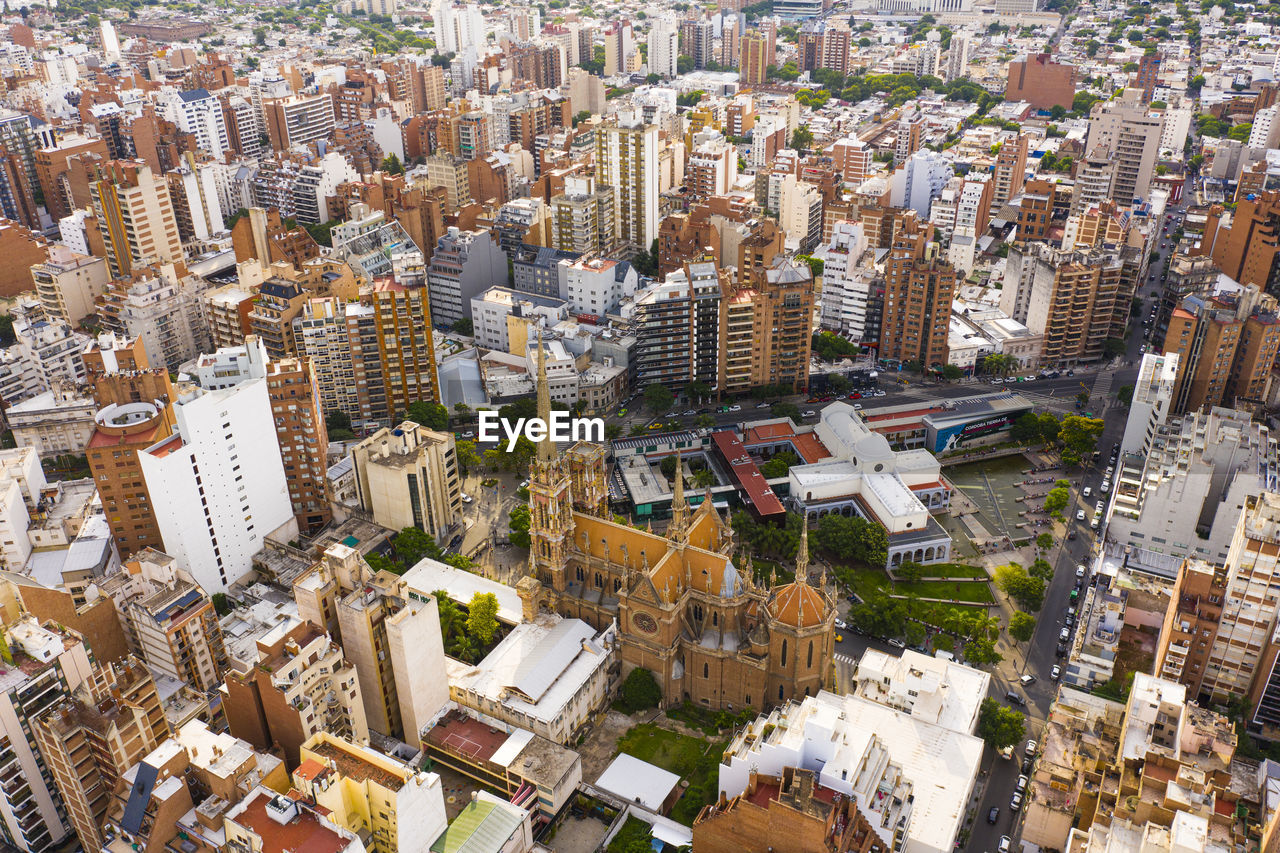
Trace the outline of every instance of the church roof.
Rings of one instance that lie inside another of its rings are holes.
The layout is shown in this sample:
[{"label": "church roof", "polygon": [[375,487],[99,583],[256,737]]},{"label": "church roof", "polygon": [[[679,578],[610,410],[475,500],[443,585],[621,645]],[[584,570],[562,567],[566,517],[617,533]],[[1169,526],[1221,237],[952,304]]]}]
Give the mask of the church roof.
[{"label": "church roof", "polygon": [[774,618],[783,623],[798,628],[814,627],[823,623],[827,616],[827,603],[821,593],[814,587],[802,582],[794,582],[778,587],[775,595],[769,606],[770,612]]}]

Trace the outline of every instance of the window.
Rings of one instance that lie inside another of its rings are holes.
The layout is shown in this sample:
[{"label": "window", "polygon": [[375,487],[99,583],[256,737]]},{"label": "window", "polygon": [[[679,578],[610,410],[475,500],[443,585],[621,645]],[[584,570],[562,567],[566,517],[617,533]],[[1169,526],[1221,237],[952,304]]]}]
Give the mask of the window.
[{"label": "window", "polygon": [[787,663],[788,649],[788,641],[784,637],[781,647],[781,665],[785,667]]},{"label": "window", "polygon": [[813,665],[813,659],[814,645],[812,639],[808,645],[807,658],[807,662],[806,666],[811,669]]},{"label": "window", "polygon": [[704,661],[703,674],[703,678],[705,679],[709,678],[709,664]]}]

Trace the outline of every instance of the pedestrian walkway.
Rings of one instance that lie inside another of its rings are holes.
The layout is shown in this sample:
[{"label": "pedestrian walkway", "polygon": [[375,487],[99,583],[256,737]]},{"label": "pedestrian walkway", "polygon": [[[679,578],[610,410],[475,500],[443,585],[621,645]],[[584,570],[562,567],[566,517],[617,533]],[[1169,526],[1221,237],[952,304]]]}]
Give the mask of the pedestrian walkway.
[{"label": "pedestrian walkway", "polygon": [[853,666],[857,666],[857,660],[851,656],[841,653],[835,653],[834,657],[837,662],[841,662]]}]

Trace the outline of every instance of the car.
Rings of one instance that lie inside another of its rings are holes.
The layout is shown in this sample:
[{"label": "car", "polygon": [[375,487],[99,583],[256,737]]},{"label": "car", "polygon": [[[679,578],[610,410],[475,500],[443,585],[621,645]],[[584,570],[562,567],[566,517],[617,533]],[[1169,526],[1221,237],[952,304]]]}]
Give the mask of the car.
[{"label": "car", "polygon": [[855,594],[851,594],[847,596],[847,600],[851,603],[857,603],[858,600]]},{"label": "car", "polygon": [[1029,755],[1036,755],[1038,752],[1038,742],[1033,739],[1029,739],[1024,746],[1024,754]]},{"label": "car", "polygon": [[472,430],[468,430],[463,433],[464,438],[468,439],[472,439],[476,438],[476,433]]},{"label": "car", "polygon": [[1010,806],[1011,811],[1016,812],[1020,811],[1023,799],[1022,794],[1015,791],[1011,797]]},{"label": "car", "polygon": [[873,396],[880,397],[886,396],[887,392],[883,390],[876,390]]},{"label": "car", "polygon": [[670,419],[674,418],[679,417],[680,413],[677,411],[673,411],[666,414],[664,418]]},{"label": "car", "polygon": [[1062,658],[1066,656],[1068,651],[1067,646],[1063,643],[1059,643],[1056,648],[1055,653],[1056,657]]},{"label": "car", "polygon": [[812,417],[816,417],[817,413],[813,410],[807,410],[803,413],[803,417],[807,418]]},{"label": "car", "polygon": [[1009,836],[1001,836],[997,849],[998,853],[1011,853],[1012,843]]},{"label": "car", "polygon": [[665,426],[661,423],[655,423],[648,425],[647,430],[653,430],[661,429]]},{"label": "car", "polygon": [[695,416],[699,413],[695,410],[688,410],[683,413],[683,417],[690,417]]},{"label": "car", "polygon": [[835,634],[834,638],[837,643],[843,642],[843,636],[840,634]]},{"label": "car", "polygon": [[992,806],[989,810],[987,816],[987,823],[994,825],[998,821],[1000,810],[998,806]]},{"label": "car", "polygon": [[1097,531],[1100,527],[1100,518],[1095,517],[1090,520],[1090,528]]},{"label": "car", "polygon": [[1028,774],[1034,765],[1034,758],[1030,756],[1025,756],[1020,767],[1021,773]]},{"label": "car", "polygon": [[990,380],[990,384],[995,385],[999,385],[1004,383],[1004,380],[998,377],[997,377]]},{"label": "car", "polygon": [[1015,785],[1015,789],[1020,792],[1025,790],[1028,783],[1028,777],[1025,775],[1020,775],[1017,779]]},{"label": "car", "polygon": [[860,411],[864,408],[863,407],[860,403],[855,403],[853,407],[854,411]]},{"label": "car", "polygon": [[1087,568],[1084,564],[1077,565],[1076,576],[1078,578],[1083,578],[1087,572]]},{"label": "car", "polygon": [[1011,690],[1006,692],[1005,699],[1012,704],[1023,706],[1026,704],[1025,700],[1021,695],[1014,691]]},{"label": "car", "polygon": [[1082,490],[1082,497],[1086,498],[1090,497],[1092,493],[1091,487],[1087,486]]},{"label": "car", "polygon": [[895,638],[890,638],[885,641],[891,646],[898,649],[906,649],[906,644],[902,640]]},{"label": "car", "polygon": [[736,404],[729,406],[728,411],[731,412],[740,412],[742,408],[741,405]]},{"label": "car", "polygon": [[518,488],[525,489],[529,487],[530,482],[527,478],[520,483]]},{"label": "car", "polygon": [[1027,673],[1020,676],[1019,681],[1024,685],[1029,685],[1035,683],[1037,679],[1033,674]]},{"label": "car", "polygon": [[1064,627],[1060,631],[1059,638],[1061,642],[1065,642],[1069,641],[1071,632],[1069,628]]},{"label": "car", "polygon": [[1104,478],[1109,479],[1113,475],[1114,471],[1114,465],[1109,465],[1105,470],[1104,474]]},{"label": "car", "polygon": [[1101,515],[1105,508],[1105,502],[1100,500],[1095,504],[1095,513]]},{"label": "car", "polygon": [[1060,680],[1061,676],[1061,667],[1055,663],[1051,669],[1050,677],[1052,681],[1056,681]]},{"label": "car", "polygon": [[847,623],[843,620],[839,619],[835,619],[834,624],[837,629],[844,630],[848,628]]},{"label": "car", "polygon": [[772,404],[768,402],[763,402],[756,405],[755,409],[763,409],[770,408]]},{"label": "car", "polygon": [[465,493],[462,493],[460,497],[461,497],[461,501],[465,504],[469,504],[473,502],[473,497]]},{"label": "car", "polygon": [[1100,489],[1100,493],[1105,494],[1110,494],[1112,484],[1110,479],[1104,479],[1101,485]]},{"label": "car", "polygon": [[1076,521],[1084,521],[1086,516],[1084,509],[1079,509],[1076,514]]},{"label": "car", "polygon": [[1075,530],[1069,531],[1067,536],[1068,540],[1075,540],[1077,535]]},{"label": "car", "polygon": [[1076,608],[1073,603],[1073,605],[1069,606],[1067,613],[1068,616],[1073,617],[1076,615]]}]

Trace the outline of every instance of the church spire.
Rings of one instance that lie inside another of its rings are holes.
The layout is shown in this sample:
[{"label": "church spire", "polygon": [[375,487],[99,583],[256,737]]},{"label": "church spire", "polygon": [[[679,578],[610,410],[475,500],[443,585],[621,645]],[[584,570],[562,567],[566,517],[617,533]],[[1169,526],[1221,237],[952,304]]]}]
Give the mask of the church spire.
[{"label": "church spire", "polygon": [[683,467],[680,450],[676,451],[676,466],[671,515],[671,520],[667,531],[669,539],[682,537],[686,530],[688,522],[688,508],[685,498],[683,480]]},{"label": "church spire", "polygon": [[[550,424],[551,414],[549,385],[547,377],[545,351],[543,341],[542,330],[539,329],[537,339],[537,364],[536,389],[537,415],[544,424]],[[553,463],[557,457],[557,450],[549,431],[539,443],[537,449],[537,459],[539,463],[546,464]]]},{"label": "church spire", "polygon": [[808,526],[806,524],[802,526],[802,532],[796,559],[796,580],[802,584],[807,584],[807,575],[809,563],[808,532]]}]

